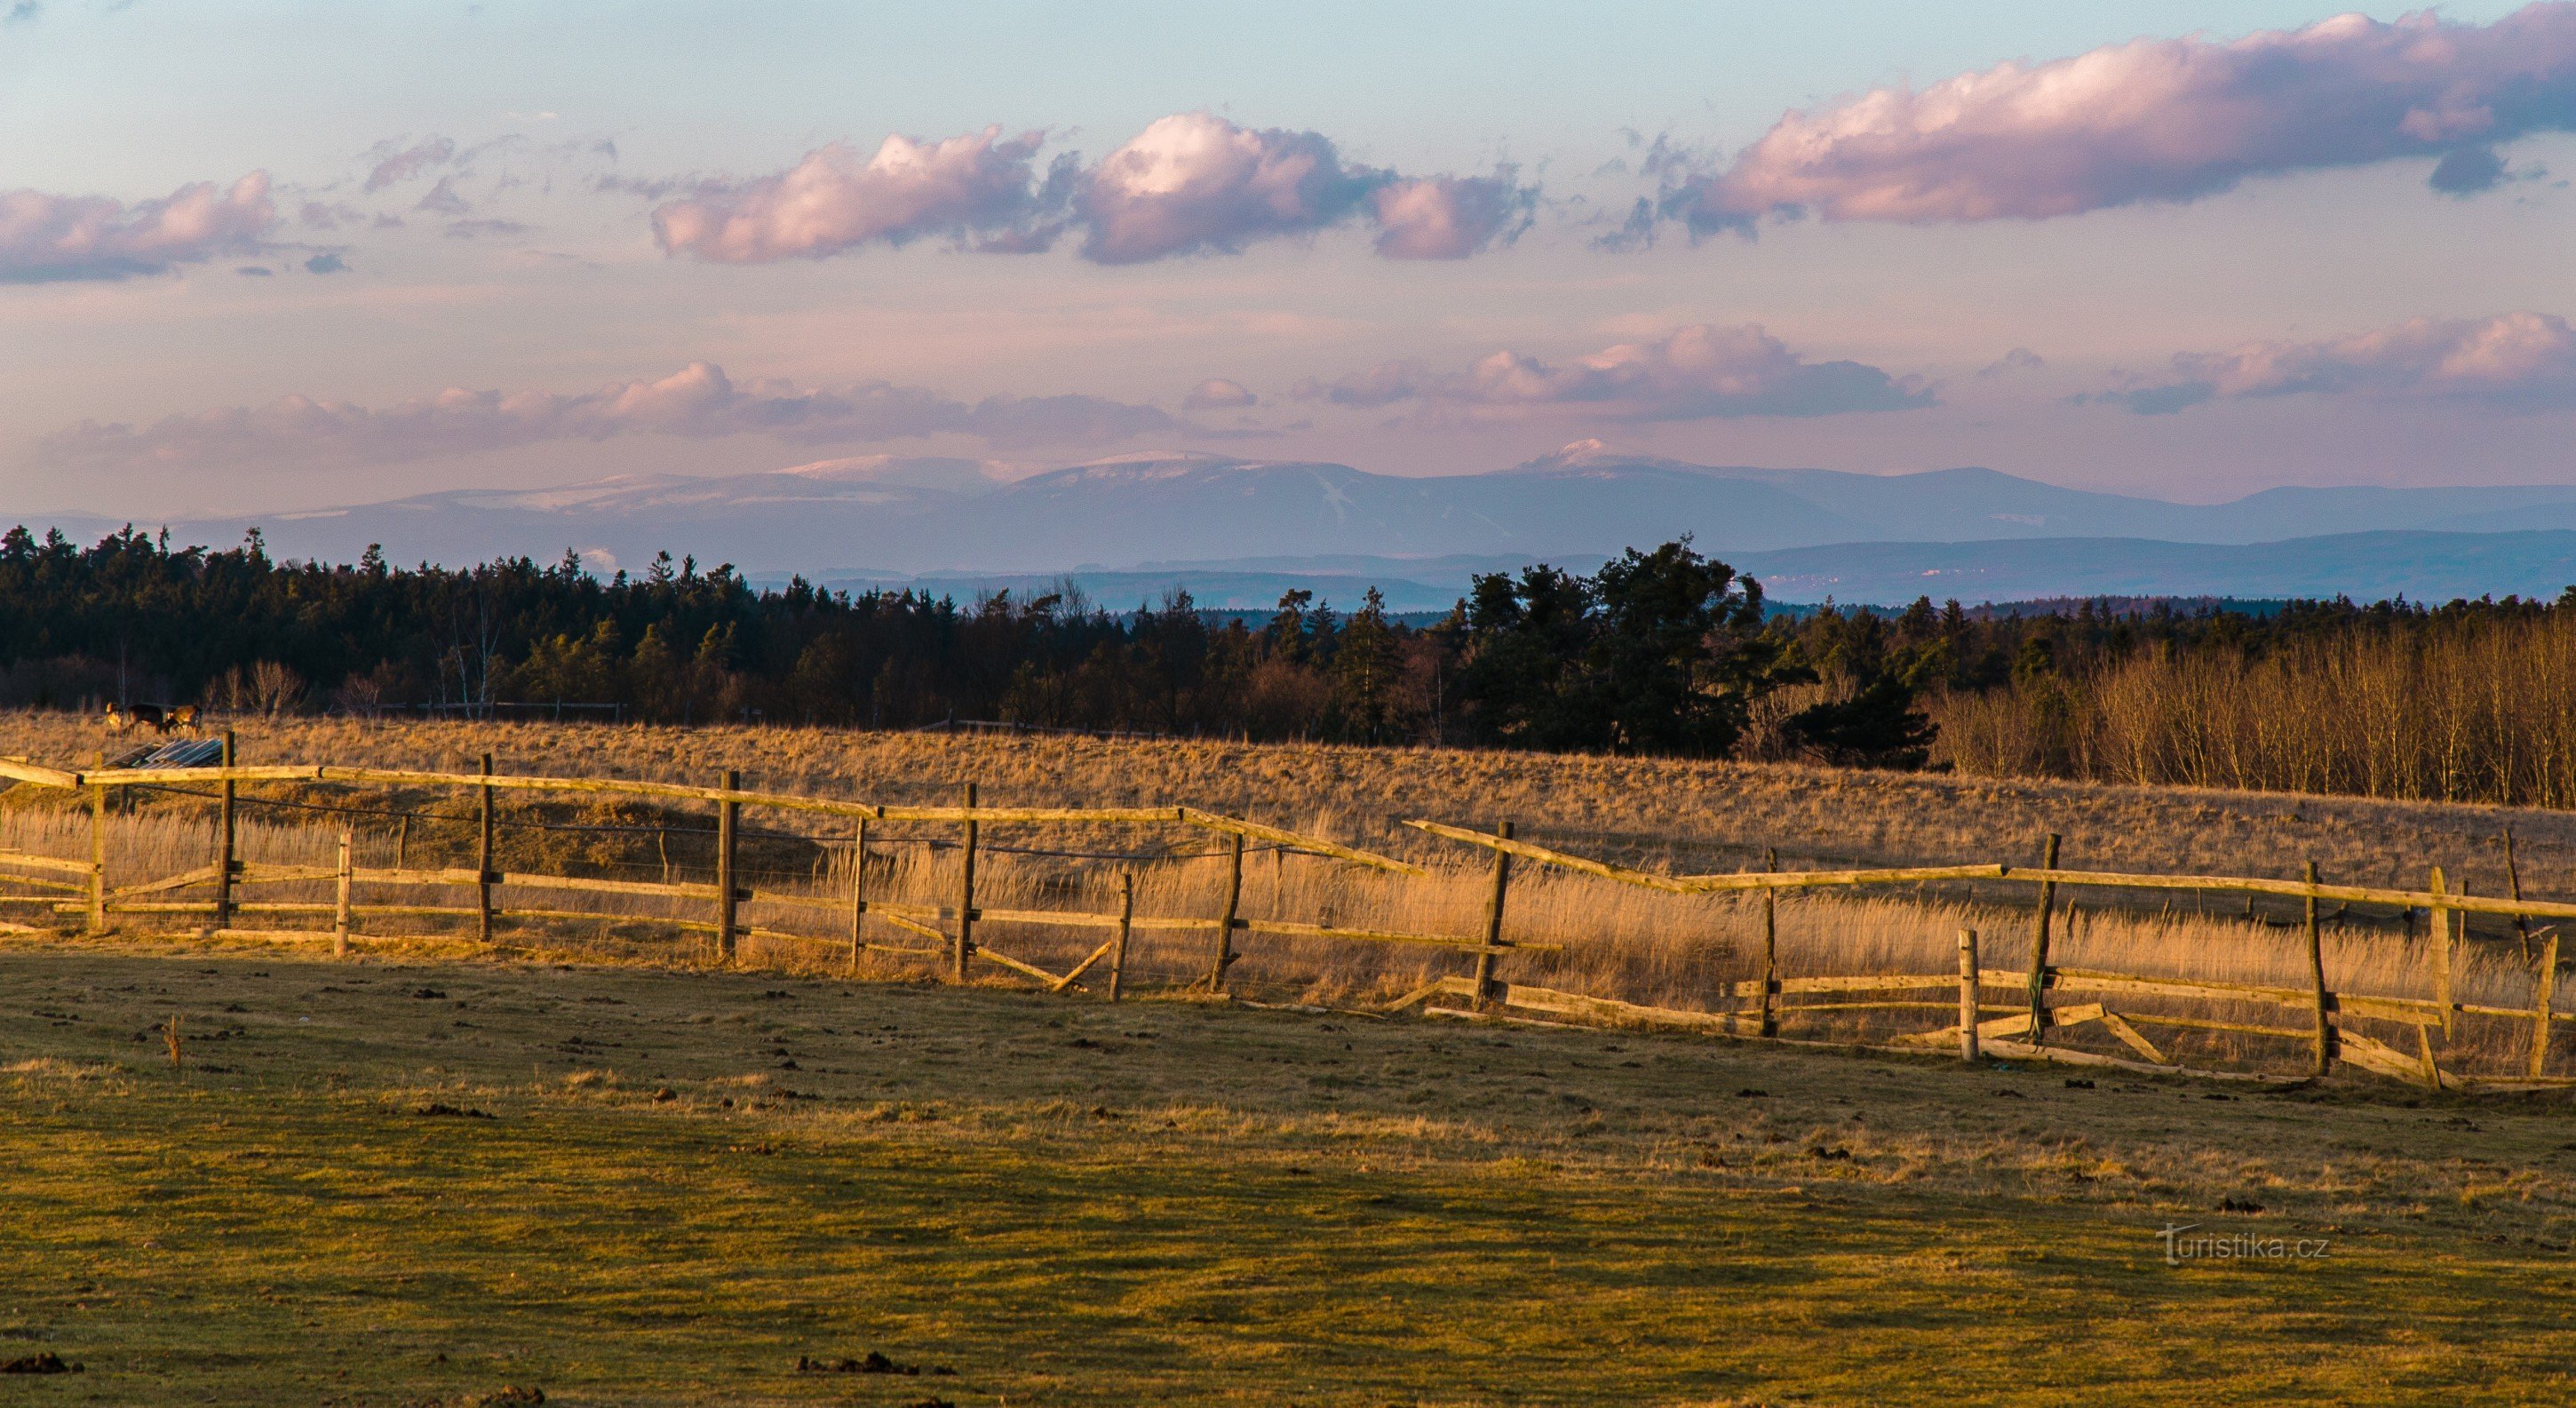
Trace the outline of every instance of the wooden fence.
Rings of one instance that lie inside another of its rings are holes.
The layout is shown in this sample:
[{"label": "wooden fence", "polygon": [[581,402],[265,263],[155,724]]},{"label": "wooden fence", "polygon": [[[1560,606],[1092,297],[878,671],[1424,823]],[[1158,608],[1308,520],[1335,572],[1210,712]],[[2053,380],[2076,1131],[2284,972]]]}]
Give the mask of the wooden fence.
[{"label": "wooden fence", "polygon": [[[719,961],[735,962],[743,937],[832,946],[854,965],[868,952],[935,963],[952,982],[967,982],[980,961],[1065,993],[1107,964],[1099,990],[1114,1002],[1127,985],[1129,942],[1140,931],[1207,935],[1207,967],[1188,986],[1225,994],[1243,940],[1266,937],[1450,950],[1472,958],[1471,972],[1440,978],[1383,1009],[1457,1018],[1651,1025],[1781,1041],[1786,1026],[1855,1013],[1942,1013],[1948,1024],[1878,1042],[1899,1050],[1956,1049],[1964,1059],[2010,1058],[2255,1080],[2321,1077],[2338,1063],[2441,1090],[2529,1090],[2576,1084],[2547,1072],[2555,1024],[2576,1019],[2554,1005],[2560,943],[2553,933],[2534,966],[2528,1007],[2455,1001],[2466,915],[2576,920],[2576,904],[2452,893],[2436,867],[2425,890],[2323,884],[2311,864],[2303,880],[2060,869],[2052,836],[2037,867],[1996,864],[1668,876],[1517,840],[1507,823],[1491,833],[1415,819],[1416,831],[1491,854],[1491,882],[1478,935],[1445,935],[1242,915],[1245,843],[1405,877],[1428,873],[1405,859],[1193,807],[1070,808],[981,806],[970,783],[955,806],[889,805],[744,789],[731,771],[716,786],[496,773],[487,754],[478,773],[306,765],[240,766],[228,734],[216,767],[60,769],[0,759],[0,779],[86,794],[91,846],[85,860],[0,849],[0,880],[30,892],[0,899],[38,905],[104,934],[117,915],[205,918],[202,931],[327,939],[345,957],[363,917],[466,919],[484,944],[508,921],[647,923],[712,936]],[[1511,954],[1564,953],[1568,945],[1513,940],[1505,919],[1515,861],[1675,895],[1752,894],[1763,900],[1759,975],[1726,986],[1720,1011],[1653,1007],[1502,979],[1497,966]],[[2274,986],[2085,969],[2051,961],[2052,918],[2059,889],[2188,890],[2300,899],[2309,982]],[[2011,972],[1981,964],[1975,931],[1960,931],[1958,972],[1783,976],[1777,946],[1777,900],[1783,892],[1964,881],[2001,882],[2035,888],[2029,963]],[[1220,912],[1206,916],[1138,915],[1129,874],[1116,912],[979,906],[975,870],[986,827],[1013,824],[1188,828],[1226,838],[1228,869]],[[473,868],[358,867],[345,830],[333,866],[249,864],[238,855],[240,786],[267,783],[440,788],[475,797],[478,862]],[[502,793],[603,794],[711,808],[716,846],[713,883],[653,882],[501,870],[494,865],[496,800]],[[2427,910],[2435,964],[2433,998],[2342,992],[2326,986],[2319,903]],[[206,866],[110,889],[108,801],[120,788],[213,785],[216,851]],[[847,893],[822,897],[741,883],[740,816],[747,806],[849,821]],[[869,826],[889,821],[956,827],[961,863],[953,903],[900,903],[867,894]],[[2139,1028],[2222,1033],[2297,1044],[2300,1077],[2184,1067]],[[2527,1024],[2526,1069],[2507,1078],[2443,1070],[2432,1037],[2468,1014]],[[1093,929],[1106,937],[1064,973],[1009,955],[978,936],[995,925]],[[496,890],[660,899],[704,908],[702,917],[497,904]],[[745,904],[779,905],[829,917],[830,936],[753,927],[740,919]],[[2281,1010],[2277,1021],[2235,1021],[2139,1009],[2138,999]],[[472,904],[358,902],[359,888],[473,891]],[[255,886],[330,882],[329,902],[249,900]],[[254,915],[329,917],[328,930],[243,930],[236,921]],[[2413,1042],[2392,1045],[2353,1028],[2356,1018],[2411,1027]],[[2069,1035],[2091,1029],[2122,1050],[2121,1056],[2069,1045]]]}]

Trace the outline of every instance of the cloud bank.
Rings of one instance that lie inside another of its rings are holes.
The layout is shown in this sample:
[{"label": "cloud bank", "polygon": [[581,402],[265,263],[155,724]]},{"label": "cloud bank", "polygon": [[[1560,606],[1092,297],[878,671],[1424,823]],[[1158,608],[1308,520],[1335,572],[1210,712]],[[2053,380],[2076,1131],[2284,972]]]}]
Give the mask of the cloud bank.
[{"label": "cloud bank", "polygon": [[1428,420],[1485,420],[1568,414],[1618,421],[1671,421],[1758,416],[1806,417],[1915,408],[1935,404],[1934,391],[1914,378],[1897,378],[1876,367],[1852,361],[1809,362],[1758,325],[1683,327],[1661,341],[1614,345],[1591,355],[1555,365],[1515,352],[1498,350],[1461,373],[1435,374],[1415,363],[1388,363],[1330,383],[1306,382],[1297,394],[1359,409],[1413,401]]},{"label": "cloud bank", "polygon": [[261,406],[224,408],[138,426],[89,422],[47,438],[43,449],[60,462],[96,467],[249,464],[309,467],[394,463],[499,450],[546,442],[654,434],[699,438],[760,434],[803,445],[856,444],[954,434],[977,437],[999,448],[1098,444],[1186,428],[1159,409],[1086,396],[994,397],[970,404],[927,389],[874,381],[835,391],[737,384],[715,363],[698,362],[659,380],[614,383],[583,393],[451,389],[381,409],[291,395]]},{"label": "cloud bank", "polygon": [[2170,379],[2095,397],[2147,414],[2171,413],[2211,401],[2311,393],[2358,395],[2381,399],[2455,401],[2511,410],[2576,408],[2576,331],[2562,318],[2530,311],[2469,320],[2413,319],[2391,327],[2328,341],[2254,343],[2221,353],[2177,355]]},{"label": "cloud bank", "polygon": [[2047,63],[2010,62],[1917,90],[1892,86],[1784,118],[1724,170],[1684,178],[1667,193],[1663,210],[1700,233],[1748,229],[1762,215],[1812,213],[1827,219],[1929,223],[2048,218],[2149,201],[2187,201],[2227,190],[2245,178],[2417,157],[2444,157],[2436,188],[2452,192],[2492,185],[2502,171],[2486,147],[2532,133],[2576,128],[2576,3],[2538,3],[2486,26],[2451,23],[2421,12],[2387,24],[2349,13],[2294,31],[2265,31],[2232,41],[2142,39]]},{"label": "cloud bank", "polygon": [[172,266],[253,252],[277,218],[266,171],[253,171],[224,190],[209,182],[184,185],[167,197],[128,205],[107,197],[60,196],[26,189],[0,192],[0,283],[114,280],[163,272]]},{"label": "cloud bank", "polygon": [[744,181],[707,181],[652,212],[655,235],[666,254],[735,265],[825,257],[865,246],[937,237],[999,253],[1041,250],[1078,231],[1082,256],[1101,264],[1130,264],[1189,254],[1232,254],[1262,240],[1307,235],[1353,219],[1375,226],[1377,252],[1393,259],[1458,259],[1510,241],[1529,225],[1538,195],[1507,166],[1488,176],[1411,177],[1347,162],[1330,140],[1316,132],[1247,128],[1202,111],[1162,117],[1093,167],[1068,152],[1039,170],[1040,131],[1002,140],[1000,127],[936,142],[891,135],[866,162],[842,143],[819,148],[783,174]]}]

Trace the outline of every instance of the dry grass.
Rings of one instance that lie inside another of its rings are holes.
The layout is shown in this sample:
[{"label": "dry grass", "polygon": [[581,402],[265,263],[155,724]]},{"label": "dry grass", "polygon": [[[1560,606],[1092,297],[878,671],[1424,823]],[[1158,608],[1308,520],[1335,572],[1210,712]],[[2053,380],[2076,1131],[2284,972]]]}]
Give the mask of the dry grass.
[{"label": "dry grass", "polygon": [[[2480,838],[2516,825],[2532,893],[2576,859],[2576,822],[2559,814],[2420,804],[1839,772],[1791,766],[1483,753],[729,729],[691,730],[285,719],[243,722],[244,759],[416,765],[461,770],[488,748],[506,770],[705,781],[730,764],[757,787],[896,802],[943,801],[970,775],[993,804],[1126,805],[1189,801],[1415,856],[1435,864],[1429,879],[1393,877],[1257,848],[1248,856],[1242,914],[1466,937],[1479,933],[1490,882],[1483,858],[1387,824],[1406,814],[1477,823],[1512,814],[1530,834],[1572,848],[1699,869],[1735,869],[1764,844],[1793,864],[2017,859],[2037,829],[2065,832],[2069,864],[2281,874],[2315,853],[2335,879],[2414,882],[2411,857],[2447,859],[2455,879],[2492,880]],[[1513,882],[1508,935],[1564,947],[1505,958],[1504,977],[1666,1007],[1720,1011],[1759,969],[1758,900],[1673,897],[1525,867]],[[1996,885],[1901,896],[1790,896],[1779,908],[1784,973],[1953,972],[1956,930],[1978,929],[1989,968],[2024,965],[2031,922],[2025,891]],[[1212,918],[1220,909],[1226,864],[1204,833],[991,826],[987,846],[1090,851],[1083,859],[986,851],[978,868],[980,906],[1115,911],[1118,872],[1135,875],[1139,914]],[[2054,950],[2062,965],[2303,988],[2306,956],[2295,932],[2185,898],[2180,908],[2089,909]],[[1230,977],[1240,991],[1324,1005],[1372,1003],[1464,969],[1464,958],[1440,950],[1255,937]],[[504,833],[504,864],[595,874],[706,879],[702,816],[681,807],[555,817],[667,828],[666,833]],[[204,802],[170,797],[112,823],[115,884],[204,865],[214,837]],[[2330,931],[2328,984],[2377,995],[2431,996],[2430,948],[2384,925]],[[871,895],[919,904],[954,903],[959,878],[948,828],[879,826],[872,834]],[[762,888],[829,898],[847,895],[847,852],[808,818],[751,815],[748,825],[805,831],[811,840],[763,840],[744,865]],[[749,941],[751,960],[785,968],[838,970],[846,921],[815,907],[753,905],[746,922],[814,941]],[[471,850],[464,824],[402,835],[384,818],[357,819],[360,865],[465,863]],[[252,862],[329,863],[337,821],[317,814],[250,809],[291,824],[247,824],[242,849]],[[1128,971],[1144,984],[1184,984],[1209,969],[1214,926],[1139,933]],[[705,957],[704,941],[636,924],[539,927],[546,942],[584,944],[603,957]],[[82,758],[101,741],[95,725],[61,715],[20,714],[0,722],[0,750],[59,761]],[[2488,940],[2466,954],[2456,993],[2473,1004],[2527,1006],[2533,981],[2513,949]],[[2446,1069],[2519,1073],[2528,1036],[2520,1023],[2464,1019],[2442,1054]],[[1008,954],[1062,972],[1105,937],[1096,929],[987,925],[978,937]],[[35,804],[0,812],[0,845],[85,855],[87,816]],[[2277,1039],[2177,1032],[2157,1038],[2183,1059],[2287,1070],[2299,1052]],[[1792,1034],[1867,1040],[1945,1020],[1932,1011],[1796,1017]],[[2304,1014],[2251,1006],[2218,1011],[2139,999],[2122,1010],[2298,1027]],[[584,896],[581,905],[643,920],[689,912],[668,900]],[[427,793],[370,795],[368,804],[463,815],[462,798]],[[327,885],[262,887],[256,900],[322,902]],[[861,971],[886,978],[924,971],[918,961],[872,954]],[[433,922],[369,919],[373,934],[429,933]],[[505,891],[502,903],[563,908],[562,895]],[[921,940],[871,924],[870,938],[901,945]],[[325,800],[325,789],[265,789],[271,794]],[[514,818],[541,805],[507,797]]]}]

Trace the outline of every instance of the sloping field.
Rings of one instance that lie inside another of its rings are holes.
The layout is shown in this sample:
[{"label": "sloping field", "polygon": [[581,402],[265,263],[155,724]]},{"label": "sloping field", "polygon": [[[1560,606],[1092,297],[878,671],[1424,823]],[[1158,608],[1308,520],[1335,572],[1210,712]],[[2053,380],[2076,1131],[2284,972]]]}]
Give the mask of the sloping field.
[{"label": "sloping field", "polygon": [[[1392,818],[1420,816],[1471,824],[1513,817],[1526,835],[1628,860],[1668,856],[1704,870],[1757,865],[1763,847],[1778,847],[1786,863],[1925,864],[1972,861],[2034,862],[2041,833],[2062,832],[2068,865],[2153,871],[2291,876],[2311,858],[2335,881],[2421,884],[2426,863],[2439,863],[2478,894],[2504,893],[2503,831],[2514,828],[2526,888],[2533,894],[2576,895],[2576,815],[2468,805],[1861,772],[1788,765],[1486,752],[761,728],[676,728],[289,719],[236,721],[244,761],[462,765],[491,750],[504,770],[711,782],[721,768],[741,768],[748,785],[904,802],[953,801],[958,783],[976,780],[988,805],[1118,805],[1181,803],[1299,825],[1321,818],[1346,836],[1397,849],[1436,846],[1389,824]],[[73,714],[24,713],[0,717],[0,751],[64,764],[128,742]]]},{"label": "sloping field", "polygon": [[[242,945],[55,941],[0,951],[0,1359],[55,1355],[84,1373],[0,1380],[12,1403],[664,1404],[1603,1403],[2563,1403],[2576,1353],[2576,1130],[2562,1096],[2473,1104],[2347,1080],[2268,1091],[1814,1052],[1623,1032],[1534,1030],[1148,1000],[1113,1006],[999,991],[552,963],[336,963]],[[871,1353],[919,1375],[802,1370],[867,1367]]]}]

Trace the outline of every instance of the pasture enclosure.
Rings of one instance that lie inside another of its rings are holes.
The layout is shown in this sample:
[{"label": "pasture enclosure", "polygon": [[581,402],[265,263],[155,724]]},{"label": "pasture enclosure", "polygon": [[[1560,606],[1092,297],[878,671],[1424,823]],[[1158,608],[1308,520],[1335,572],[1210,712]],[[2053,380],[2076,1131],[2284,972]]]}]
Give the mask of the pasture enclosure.
[{"label": "pasture enclosure", "polygon": [[[2310,1079],[2341,1065],[2437,1089],[2510,1090],[2576,1084],[2559,1055],[2558,937],[2546,923],[2576,918],[2570,902],[2461,893],[2433,866],[2422,888],[2330,884],[2311,863],[2301,879],[2074,868],[2046,837],[2039,862],[1667,874],[1424,817],[1406,819],[1417,845],[1378,849],[1194,806],[992,806],[967,783],[948,806],[746,788],[731,769],[708,785],[609,777],[434,769],[241,762],[228,734],[212,766],[63,768],[0,761],[0,772],[37,800],[8,812],[0,896],[20,937],[138,926],[323,944],[342,957],[369,947],[522,947],[891,978],[1026,982],[1114,1001],[1142,988],[1454,1019],[1636,1024],[1760,1039],[1926,1050],[2260,1080]],[[2510,938],[2471,938],[2469,915],[2510,920]],[[2179,893],[2204,901],[2180,916],[2146,902]],[[2256,900],[2294,902],[2296,919],[2256,917]],[[2210,895],[2243,901],[2243,915],[2205,912]]]}]

